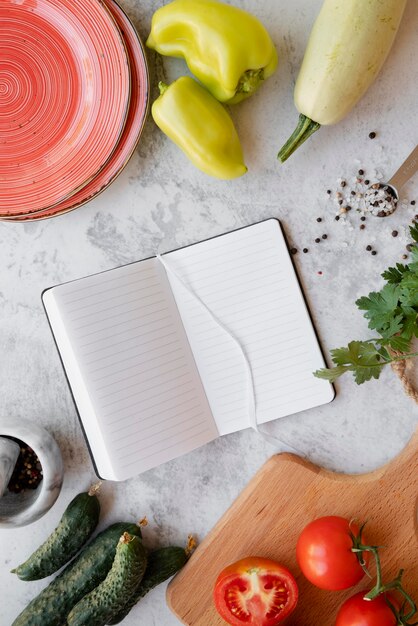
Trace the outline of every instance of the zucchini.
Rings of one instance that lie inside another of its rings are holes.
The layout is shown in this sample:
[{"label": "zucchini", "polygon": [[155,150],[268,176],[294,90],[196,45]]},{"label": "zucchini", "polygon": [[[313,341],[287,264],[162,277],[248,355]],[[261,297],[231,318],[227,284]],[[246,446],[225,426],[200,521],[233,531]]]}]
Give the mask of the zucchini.
[{"label": "zucchini", "polygon": [[80,493],[72,500],[66,509],[58,525],[45,542],[23,563],[12,570],[21,580],[30,581],[44,578],[54,573],[69,561],[82,547],[94,531],[99,521],[100,509],[100,504],[97,497],[98,485],[94,485],[88,492]]},{"label": "zucchini", "polygon": [[309,137],[322,125],[328,125],[336,123],[346,116],[365,93],[378,74],[393,44],[406,4],[406,0],[325,0],[318,17],[313,27],[295,87],[294,98],[296,107],[300,113],[299,125],[277,155],[282,163]]},{"label": "zucchini", "polygon": [[13,623],[12,626],[61,626],[66,620],[68,613],[83,597],[94,589],[104,580],[112,565],[115,556],[116,546],[123,531],[141,537],[141,530],[138,525],[127,522],[120,522],[112,525],[103,531],[88,545],[84,549],[38,596],[34,598]]},{"label": "zucchini", "polygon": [[133,594],[126,604],[123,609],[113,616],[111,620],[107,622],[108,626],[120,623],[125,618],[136,603],[155,587],[174,575],[184,566],[187,561],[188,557],[187,551],[183,548],[171,546],[152,551],[148,556],[148,564],[143,578],[138,588]]},{"label": "zucchini", "polygon": [[74,606],[67,618],[67,626],[105,626],[114,613],[120,610],[125,605],[126,601],[139,585],[143,577],[147,563],[147,553],[140,539],[126,532],[121,537],[118,544],[114,561],[111,569],[103,582]]}]

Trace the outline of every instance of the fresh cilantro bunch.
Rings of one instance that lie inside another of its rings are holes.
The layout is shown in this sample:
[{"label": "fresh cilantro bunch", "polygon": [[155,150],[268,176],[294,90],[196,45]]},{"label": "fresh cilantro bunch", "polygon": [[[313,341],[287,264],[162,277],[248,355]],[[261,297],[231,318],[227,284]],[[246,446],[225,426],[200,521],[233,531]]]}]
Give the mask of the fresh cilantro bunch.
[{"label": "fresh cilantro bunch", "polygon": [[363,341],[351,341],[348,346],[331,350],[334,367],[315,371],[314,376],[333,382],[346,372],[351,371],[358,385],[373,378],[378,379],[384,366],[392,362],[418,356],[418,353],[410,353],[411,340],[418,335],[418,226],[414,224],[409,228],[414,244],[411,249],[411,262],[406,265],[397,263],[395,267],[388,268],[382,275],[386,282],[385,286],[378,292],[372,292],[366,297],[362,297],[356,301],[357,307],[364,312],[364,317],[369,320],[368,327],[379,333],[377,337]]}]

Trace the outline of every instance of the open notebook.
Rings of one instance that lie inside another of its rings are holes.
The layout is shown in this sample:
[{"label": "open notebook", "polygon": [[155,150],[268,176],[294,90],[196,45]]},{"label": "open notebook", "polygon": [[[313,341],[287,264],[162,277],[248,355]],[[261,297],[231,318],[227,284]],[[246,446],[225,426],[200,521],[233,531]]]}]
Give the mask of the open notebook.
[{"label": "open notebook", "polygon": [[239,342],[251,365],[256,402],[257,421],[262,423],[329,402],[334,398],[334,389],[328,382],[315,378],[312,372],[325,364],[288,251],[279,221],[271,219],[165,254],[163,258],[170,271],[155,257],[50,288],[43,292],[43,301],[98,473],[104,479],[123,480],[190,451],[222,435],[246,428],[249,424],[248,394],[245,358],[229,334],[216,323],[218,319]]}]

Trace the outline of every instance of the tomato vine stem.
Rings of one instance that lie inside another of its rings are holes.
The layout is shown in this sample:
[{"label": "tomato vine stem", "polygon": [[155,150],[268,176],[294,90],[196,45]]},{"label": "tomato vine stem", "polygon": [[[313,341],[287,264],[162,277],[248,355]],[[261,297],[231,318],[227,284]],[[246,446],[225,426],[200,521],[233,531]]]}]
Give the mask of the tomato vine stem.
[{"label": "tomato vine stem", "polygon": [[[387,583],[383,583],[382,570],[379,549],[384,546],[370,546],[362,543],[362,534],[366,523],[362,524],[357,535],[350,531],[350,534],[353,544],[352,550],[356,555],[362,568],[369,577],[371,577],[365,562],[363,555],[364,551],[372,554],[375,560],[376,574],[376,582],[373,588],[364,596],[364,600],[371,601],[383,593],[386,602],[396,617],[397,622],[397,626],[418,626],[418,622],[412,623],[408,621],[417,613],[417,607],[415,602],[404,588],[402,583],[403,569],[400,570],[398,576],[393,580]],[[390,591],[397,591],[403,598],[403,603],[398,611],[386,594]]]}]

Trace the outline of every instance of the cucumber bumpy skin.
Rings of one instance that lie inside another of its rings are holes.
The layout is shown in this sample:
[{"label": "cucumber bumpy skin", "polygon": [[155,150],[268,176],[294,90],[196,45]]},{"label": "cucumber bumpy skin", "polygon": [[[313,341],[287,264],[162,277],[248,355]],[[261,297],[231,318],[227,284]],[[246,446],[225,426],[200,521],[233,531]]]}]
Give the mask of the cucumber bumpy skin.
[{"label": "cucumber bumpy skin", "polygon": [[111,620],[106,623],[110,626],[118,624],[126,617],[136,603],[155,587],[174,575],[184,566],[187,561],[188,557],[187,551],[183,548],[172,546],[155,550],[148,555],[148,564],[143,578],[138,588],[132,595],[122,610],[113,616]]},{"label": "cucumber bumpy skin", "polygon": [[140,539],[125,532],[119,540],[114,561],[112,567],[104,581],[90,593],[85,596],[72,610],[67,618],[67,626],[105,626],[111,618],[113,614],[121,609],[142,580],[147,564],[147,552]]},{"label": "cucumber bumpy skin", "polygon": [[30,581],[44,578],[54,573],[64,565],[81,549],[93,532],[98,524],[100,512],[100,504],[96,494],[99,486],[94,486],[87,492],[78,494],[70,503],[66,509],[58,525],[45,542],[23,563],[12,570],[21,580]]},{"label": "cucumber bumpy skin", "polygon": [[87,594],[97,587],[106,577],[113,563],[119,538],[125,532],[141,537],[141,530],[138,525],[127,522],[119,522],[112,525],[100,533],[90,544],[86,546],[76,559],[72,562],[36,597],[29,604],[15,620],[11,626],[62,626],[66,621],[67,615],[76,604]]}]

